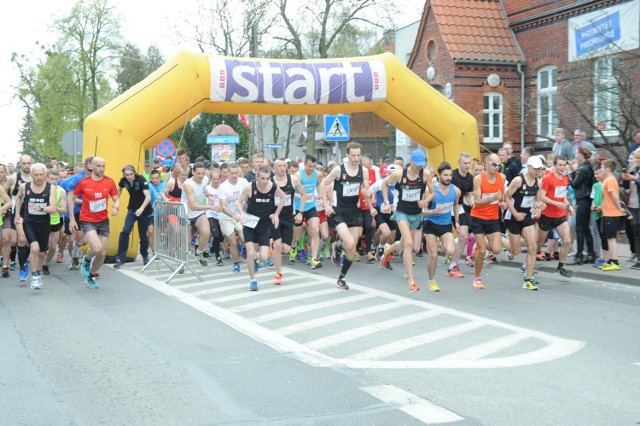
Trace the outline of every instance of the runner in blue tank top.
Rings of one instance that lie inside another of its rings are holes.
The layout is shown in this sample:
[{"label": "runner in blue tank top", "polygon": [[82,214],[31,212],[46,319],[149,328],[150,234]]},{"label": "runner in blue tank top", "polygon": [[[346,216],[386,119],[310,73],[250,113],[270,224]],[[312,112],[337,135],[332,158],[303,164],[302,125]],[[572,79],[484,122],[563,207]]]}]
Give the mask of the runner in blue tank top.
[{"label": "runner in blue tank top", "polygon": [[[458,202],[461,195],[461,190],[451,184],[452,176],[452,169],[449,163],[443,161],[438,168],[438,183],[434,185],[434,196],[428,207],[424,212],[425,216],[423,231],[426,236],[428,251],[428,265],[429,285],[431,291],[439,291],[435,278],[435,273],[438,253],[437,240],[439,238],[447,256],[452,256],[455,250],[455,243],[452,228],[452,218],[455,217],[456,230],[460,229]],[[455,271],[450,268],[447,273],[448,277],[462,278],[463,276],[459,271]]]},{"label": "runner in blue tank top", "polygon": [[[303,224],[306,224],[306,231],[311,250],[308,254],[311,259],[309,263],[312,269],[322,268],[322,264],[318,257],[319,242],[320,238],[319,234],[320,222],[319,215],[316,208],[314,200],[314,193],[319,184],[317,165],[317,158],[312,155],[306,155],[304,163],[304,168],[295,175],[299,180],[306,193],[304,208],[302,212],[302,220],[295,222],[295,232],[292,246],[293,248],[300,238],[303,230]],[[296,191],[295,205],[296,211],[300,211],[300,204],[299,191]],[[291,258],[295,260],[295,253]]]}]

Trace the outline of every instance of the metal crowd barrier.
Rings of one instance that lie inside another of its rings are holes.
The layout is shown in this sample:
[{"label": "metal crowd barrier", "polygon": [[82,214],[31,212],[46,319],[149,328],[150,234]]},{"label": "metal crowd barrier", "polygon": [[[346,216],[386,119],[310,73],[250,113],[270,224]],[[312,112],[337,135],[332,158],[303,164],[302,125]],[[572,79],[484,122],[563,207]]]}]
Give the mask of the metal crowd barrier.
[{"label": "metal crowd barrier", "polygon": [[156,261],[162,262],[172,270],[172,274],[167,278],[166,283],[170,282],[176,274],[184,272],[185,267],[191,271],[200,281],[203,281],[199,274],[191,268],[189,261],[194,259],[190,252],[191,246],[190,223],[187,217],[187,210],[185,204],[174,202],[161,202],[159,201],[153,204],[154,216],[154,255],[147,264],[141,270],[142,273],[152,264]]}]

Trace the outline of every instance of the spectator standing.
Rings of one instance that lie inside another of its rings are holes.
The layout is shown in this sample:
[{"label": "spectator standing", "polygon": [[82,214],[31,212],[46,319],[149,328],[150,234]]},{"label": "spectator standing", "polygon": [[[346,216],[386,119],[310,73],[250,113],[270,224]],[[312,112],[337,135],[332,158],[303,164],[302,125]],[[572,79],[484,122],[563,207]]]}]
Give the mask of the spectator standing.
[{"label": "spectator standing", "polygon": [[[574,260],[568,265],[580,265],[584,263],[595,263],[595,258],[594,243],[593,236],[589,228],[591,212],[591,200],[590,196],[592,187],[595,180],[593,170],[589,162],[591,156],[591,152],[586,146],[582,146],[578,150],[575,158],[574,169],[570,174],[570,186],[574,189],[575,207],[575,228],[577,244],[577,250]],[[585,258],[583,253],[585,241],[587,246],[587,256]]]},{"label": "spectator standing", "polygon": [[572,151],[572,158],[576,157],[577,152],[580,147],[585,146],[591,151],[596,151],[595,146],[590,142],[586,140],[586,133],[580,129],[576,129],[574,132],[574,143]]},{"label": "spectator standing", "polygon": [[569,161],[573,159],[573,148],[572,143],[568,140],[567,135],[567,131],[562,128],[556,128],[553,135],[555,141],[552,147],[552,153],[556,155],[561,155],[567,158]]},{"label": "spectator standing", "polygon": [[607,263],[600,268],[605,271],[613,271],[621,269],[618,261],[617,242],[617,236],[618,232],[622,227],[622,220],[627,214],[626,209],[621,205],[620,198],[620,190],[618,182],[614,174],[616,167],[615,160],[605,160],[602,165],[602,173],[603,177],[602,186],[602,192],[603,198],[602,207],[603,219],[601,232],[607,241],[609,258]]}]

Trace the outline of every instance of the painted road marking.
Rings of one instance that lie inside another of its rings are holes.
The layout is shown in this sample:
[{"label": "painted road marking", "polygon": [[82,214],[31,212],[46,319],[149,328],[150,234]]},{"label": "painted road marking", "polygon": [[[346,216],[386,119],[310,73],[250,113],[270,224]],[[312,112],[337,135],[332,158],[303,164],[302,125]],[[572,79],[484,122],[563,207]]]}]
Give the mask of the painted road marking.
[{"label": "painted road marking", "polygon": [[457,422],[465,419],[452,412],[397,387],[392,385],[382,385],[380,386],[360,387],[361,390],[398,409],[427,424],[435,424]]},{"label": "painted road marking", "polygon": [[[355,368],[395,369],[400,368],[502,368],[546,362],[573,354],[584,346],[584,342],[566,339],[430,303],[350,283],[351,291],[345,292],[336,290],[334,280],[314,273],[282,267],[288,281],[285,286],[262,286],[259,292],[248,292],[246,275],[222,273],[224,277],[214,273],[216,278],[202,283],[193,275],[187,276],[177,285],[165,283],[158,278],[126,269],[121,272],[162,293],[179,300],[277,350],[289,354],[312,365],[329,367],[339,365]],[[376,312],[388,312],[397,316],[364,325],[345,323],[342,319],[356,319]],[[440,342],[458,336],[456,350],[450,353],[429,349]],[[331,309],[330,315],[316,319],[297,319],[292,316],[317,311],[324,308]],[[483,337],[461,349],[462,335],[477,329]],[[356,339],[360,339],[354,350],[346,355],[330,356],[325,350],[339,350],[344,353]],[[290,317],[290,323],[279,328],[269,327],[267,322]],[[440,327],[426,333],[424,320],[435,319]],[[386,335],[380,331],[398,329],[385,339]],[[281,309],[281,304],[293,302],[293,306]],[[331,300],[317,300],[334,294]],[[341,326],[337,331],[332,325],[337,323]],[[355,305],[351,303],[365,303],[369,306]],[[209,300],[204,300],[207,295],[215,295]],[[365,339],[375,334],[377,339]],[[271,275],[268,270],[259,274]],[[435,352],[439,356],[431,360]],[[258,310],[255,315],[251,311]]]}]

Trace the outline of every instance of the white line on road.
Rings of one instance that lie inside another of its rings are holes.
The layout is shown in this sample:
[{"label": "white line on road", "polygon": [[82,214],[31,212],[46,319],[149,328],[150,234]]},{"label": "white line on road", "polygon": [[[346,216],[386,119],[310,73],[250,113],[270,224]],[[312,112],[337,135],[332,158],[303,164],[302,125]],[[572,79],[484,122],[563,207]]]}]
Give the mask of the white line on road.
[{"label": "white line on road", "polygon": [[360,389],[369,394],[427,424],[435,424],[455,422],[464,420],[465,419],[452,412],[429,401],[412,394],[404,390],[392,385],[383,385],[379,386],[361,387]]},{"label": "white line on road", "polygon": [[269,313],[253,318],[254,321],[261,323],[284,318],[321,309],[337,306],[374,298],[375,296],[368,294],[355,294],[355,295],[342,298],[338,300],[329,300],[322,302],[299,306]]}]

